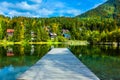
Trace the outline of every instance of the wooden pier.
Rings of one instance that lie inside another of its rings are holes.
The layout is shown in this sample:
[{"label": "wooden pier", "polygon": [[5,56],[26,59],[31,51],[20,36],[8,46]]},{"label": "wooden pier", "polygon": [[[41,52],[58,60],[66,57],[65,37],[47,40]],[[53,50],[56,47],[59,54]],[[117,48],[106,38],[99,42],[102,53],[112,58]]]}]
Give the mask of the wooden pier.
[{"label": "wooden pier", "polygon": [[97,76],[86,67],[80,60],[75,57],[69,49],[65,48],[55,48],[51,50],[48,53],[34,65],[24,73],[17,78],[17,80],[100,80]]}]

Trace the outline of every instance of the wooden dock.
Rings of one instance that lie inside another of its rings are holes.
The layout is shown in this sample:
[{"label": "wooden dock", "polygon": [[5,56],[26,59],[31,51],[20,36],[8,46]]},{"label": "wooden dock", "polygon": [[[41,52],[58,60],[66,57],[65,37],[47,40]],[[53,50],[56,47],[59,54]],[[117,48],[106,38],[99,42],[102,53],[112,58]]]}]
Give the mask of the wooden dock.
[{"label": "wooden dock", "polygon": [[75,57],[69,49],[65,48],[55,48],[51,50],[48,53],[34,65],[28,70],[26,72],[19,76],[17,80],[100,80],[97,76],[88,69],[80,60]]}]

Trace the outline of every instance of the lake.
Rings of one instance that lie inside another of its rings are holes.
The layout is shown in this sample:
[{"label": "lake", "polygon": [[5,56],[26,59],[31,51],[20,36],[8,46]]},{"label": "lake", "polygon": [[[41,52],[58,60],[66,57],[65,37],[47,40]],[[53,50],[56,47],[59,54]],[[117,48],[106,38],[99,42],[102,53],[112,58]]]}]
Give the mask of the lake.
[{"label": "lake", "polygon": [[112,46],[80,46],[58,45],[29,45],[22,47],[24,46],[18,45],[13,45],[9,46],[0,46],[0,80],[16,80],[16,78],[28,69],[34,64],[48,52],[51,48],[58,47],[66,47],[70,49],[74,54],[77,58],[78,58],[93,72],[102,80],[120,80],[120,49]]}]

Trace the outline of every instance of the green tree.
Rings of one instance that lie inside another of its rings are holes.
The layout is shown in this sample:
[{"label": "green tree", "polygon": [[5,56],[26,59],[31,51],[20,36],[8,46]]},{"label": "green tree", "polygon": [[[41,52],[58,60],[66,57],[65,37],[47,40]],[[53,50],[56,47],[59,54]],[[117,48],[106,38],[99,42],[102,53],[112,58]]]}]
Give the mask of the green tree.
[{"label": "green tree", "polygon": [[3,31],[1,23],[1,20],[0,23],[0,40],[2,40],[3,36]]}]

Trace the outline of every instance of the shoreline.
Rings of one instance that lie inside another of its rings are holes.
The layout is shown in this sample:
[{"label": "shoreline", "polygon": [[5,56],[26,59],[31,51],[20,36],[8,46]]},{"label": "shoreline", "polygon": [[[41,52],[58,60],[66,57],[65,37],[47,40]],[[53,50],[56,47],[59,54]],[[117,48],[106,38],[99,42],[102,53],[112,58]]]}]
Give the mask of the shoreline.
[{"label": "shoreline", "polygon": [[53,41],[49,42],[26,42],[22,41],[18,42],[14,42],[10,41],[12,42],[6,41],[0,41],[0,45],[12,45],[17,44],[21,45],[34,44],[62,44],[75,45],[88,45],[90,43],[86,41],[76,40],[68,40],[70,41],[60,42],[51,42]]}]

